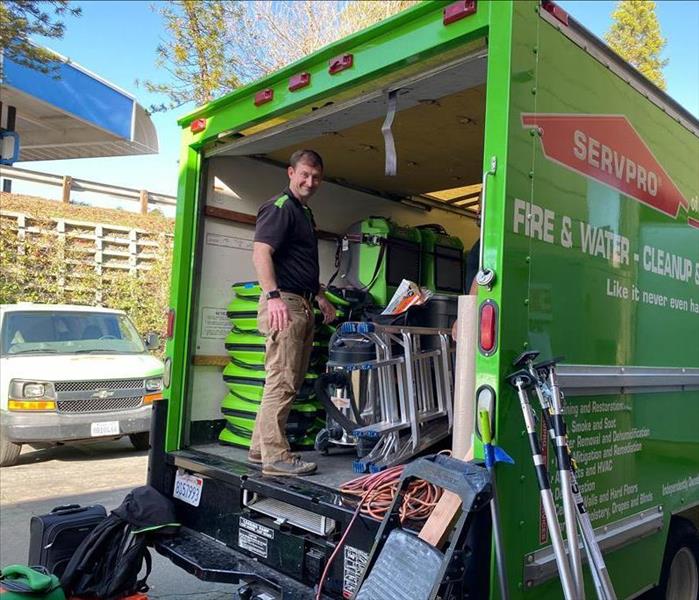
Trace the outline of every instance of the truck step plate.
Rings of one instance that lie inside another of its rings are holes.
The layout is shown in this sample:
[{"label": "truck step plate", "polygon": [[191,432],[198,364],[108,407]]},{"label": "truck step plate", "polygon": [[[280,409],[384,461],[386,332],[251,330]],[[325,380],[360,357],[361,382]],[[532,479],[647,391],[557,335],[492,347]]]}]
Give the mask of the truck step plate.
[{"label": "truck step plate", "polygon": [[[250,558],[207,536],[183,526],[176,535],[156,543],[156,550],[175,564],[200,579],[206,581],[235,584],[244,583],[254,587],[258,591],[263,591],[273,600],[312,600],[316,597],[313,589]],[[330,600],[324,593],[321,600]]]}]

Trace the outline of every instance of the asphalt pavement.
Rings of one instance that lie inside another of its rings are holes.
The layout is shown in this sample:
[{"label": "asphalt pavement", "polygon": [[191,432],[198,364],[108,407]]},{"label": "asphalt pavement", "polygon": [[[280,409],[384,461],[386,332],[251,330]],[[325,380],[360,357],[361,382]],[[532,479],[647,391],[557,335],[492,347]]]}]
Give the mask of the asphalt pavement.
[{"label": "asphalt pavement", "polygon": [[[17,466],[0,468],[0,567],[12,564],[26,564],[28,555],[30,518],[34,515],[46,514],[54,507],[65,504],[103,504],[108,511],[118,506],[130,490],[146,482],[147,452],[134,451],[126,438],[115,441],[68,445],[42,449],[24,446]],[[153,551],[153,570],[148,579],[150,599],[164,598],[202,600],[220,600],[237,598],[233,586],[203,582],[176,567]]]}]

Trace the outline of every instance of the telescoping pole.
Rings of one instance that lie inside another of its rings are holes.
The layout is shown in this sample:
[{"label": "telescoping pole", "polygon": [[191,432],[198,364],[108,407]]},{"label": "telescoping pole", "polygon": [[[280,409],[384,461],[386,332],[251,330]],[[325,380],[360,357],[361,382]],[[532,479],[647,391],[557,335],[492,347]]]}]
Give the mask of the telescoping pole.
[{"label": "telescoping pole", "polygon": [[[575,476],[575,462],[567,442],[567,432],[563,415],[564,411],[563,397],[558,383],[555,365],[557,360],[533,365],[533,369],[538,373],[537,382],[537,394],[540,388],[544,397],[547,391],[550,395],[551,403],[550,407],[555,415],[559,414],[561,438],[569,467],[570,494],[576,511],[577,519],[599,600],[616,600],[616,594],[603,557],[595,536],[593,527]],[[557,436],[555,421],[549,429],[551,437]],[[548,378],[548,390],[544,390],[544,384]]]},{"label": "telescoping pole", "polygon": [[572,471],[566,435],[564,419],[561,406],[557,404],[552,393],[551,402],[546,398],[546,393],[541,376],[541,371],[534,368],[531,356],[526,362],[526,367],[533,378],[535,390],[543,412],[544,424],[551,437],[558,469],[560,488],[563,504],[564,519],[570,564],[575,583],[577,596],[585,599],[582,562],[579,545],[577,526],[577,511],[572,490]]},{"label": "telescoping pole", "polygon": [[532,410],[529,402],[527,389],[533,385],[533,377],[525,370],[520,370],[507,377],[509,383],[514,387],[518,394],[530,445],[543,507],[560,577],[565,599],[570,600],[583,600],[576,594],[576,587],[571,572],[558,520],[553,496],[551,490],[547,467],[543,456],[540,447]]}]

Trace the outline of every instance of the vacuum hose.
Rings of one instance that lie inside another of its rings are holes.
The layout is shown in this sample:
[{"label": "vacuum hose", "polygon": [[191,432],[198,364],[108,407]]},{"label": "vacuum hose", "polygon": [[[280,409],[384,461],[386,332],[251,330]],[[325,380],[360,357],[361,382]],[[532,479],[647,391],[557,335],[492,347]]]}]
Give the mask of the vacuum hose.
[{"label": "vacuum hose", "polygon": [[[353,431],[364,424],[353,397],[351,377],[349,372],[341,371],[330,371],[319,376],[315,383],[315,392],[326,412],[348,435],[352,435]],[[348,393],[349,403],[355,418],[354,422],[351,420],[336,407],[328,394],[328,389],[330,386],[347,388]]]}]

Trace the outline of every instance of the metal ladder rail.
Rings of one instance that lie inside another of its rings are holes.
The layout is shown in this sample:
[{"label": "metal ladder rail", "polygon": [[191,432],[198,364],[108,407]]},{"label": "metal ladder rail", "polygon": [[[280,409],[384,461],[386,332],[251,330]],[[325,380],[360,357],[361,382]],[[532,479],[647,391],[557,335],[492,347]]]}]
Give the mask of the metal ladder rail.
[{"label": "metal ladder rail", "polygon": [[[356,430],[357,434],[371,437],[372,433],[379,439],[369,454],[354,463],[359,468],[379,469],[396,463],[396,461],[410,457],[438,439],[447,435],[452,426],[453,412],[450,402],[452,385],[450,380],[452,360],[447,330],[374,325],[363,330],[356,329],[376,346],[376,360],[365,366],[375,371],[382,420]],[[425,335],[438,336],[440,346],[434,350],[422,350],[420,337]],[[447,422],[443,434],[436,422],[437,417],[445,417]],[[409,436],[400,434],[407,429],[411,430]],[[395,346],[399,346],[401,357],[394,350]],[[435,421],[428,427],[427,421]],[[427,438],[423,434],[423,428],[427,433]]]}]

